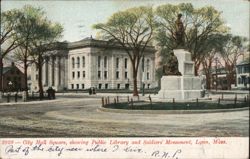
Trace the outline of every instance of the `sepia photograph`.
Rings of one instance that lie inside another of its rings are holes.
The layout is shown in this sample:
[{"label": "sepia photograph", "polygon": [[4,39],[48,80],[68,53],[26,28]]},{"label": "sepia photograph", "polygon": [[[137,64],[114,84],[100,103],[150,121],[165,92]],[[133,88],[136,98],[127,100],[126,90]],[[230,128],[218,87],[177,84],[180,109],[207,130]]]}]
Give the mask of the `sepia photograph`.
[{"label": "sepia photograph", "polygon": [[[141,158],[193,159],[197,158],[218,159],[249,159],[249,136],[250,46],[249,39],[250,3],[246,0],[64,0],[1,0],[1,9],[0,98],[0,158],[24,158]],[[85,155],[76,156],[80,153]]]}]

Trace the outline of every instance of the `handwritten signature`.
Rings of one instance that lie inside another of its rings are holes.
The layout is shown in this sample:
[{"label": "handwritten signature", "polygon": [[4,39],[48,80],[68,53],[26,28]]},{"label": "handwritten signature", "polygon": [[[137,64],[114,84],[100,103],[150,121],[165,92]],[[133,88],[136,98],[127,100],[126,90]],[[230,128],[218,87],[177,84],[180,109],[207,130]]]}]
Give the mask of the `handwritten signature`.
[{"label": "handwritten signature", "polygon": [[179,156],[181,155],[182,151],[183,150],[179,149],[172,151],[153,150],[149,150],[152,152],[149,152],[145,150],[141,147],[131,146],[126,146],[114,145],[110,147],[106,147],[103,145],[92,145],[88,147],[70,147],[64,146],[52,145],[48,147],[46,147],[42,144],[38,144],[40,145],[28,146],[22,146],[24,145],[18,146],[10,145],[5,148],[5,154],[10,156],[15,155],[22,155],[27,156],[35,152],[54,153],[59,157],[63,155],[64,153],[69,152],[74,152],[103,153],[121,153],[119,152],[128,153],[133,153],[147,155],[152,158],[157,158],[176,159],[180,159]]}]

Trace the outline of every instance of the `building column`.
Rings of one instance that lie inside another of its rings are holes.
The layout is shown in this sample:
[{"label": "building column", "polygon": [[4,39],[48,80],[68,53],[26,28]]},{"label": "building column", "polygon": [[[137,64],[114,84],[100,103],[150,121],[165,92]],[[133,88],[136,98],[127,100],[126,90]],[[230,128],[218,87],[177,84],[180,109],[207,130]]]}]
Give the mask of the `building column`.
[{"label": "building column", "polygon": [[48,58],[48,87],[51,87],[52,85],[52,58],[50,55]]},{"label": "building column", "polygon": [[57,88],[59,88],[59,82],[60,84],[59,79],[60,81],[59,72],[60,72],[59,69],[60,60],[58,56],[56,56],[54,62],[54,82],[55,88],[59,89]]}]

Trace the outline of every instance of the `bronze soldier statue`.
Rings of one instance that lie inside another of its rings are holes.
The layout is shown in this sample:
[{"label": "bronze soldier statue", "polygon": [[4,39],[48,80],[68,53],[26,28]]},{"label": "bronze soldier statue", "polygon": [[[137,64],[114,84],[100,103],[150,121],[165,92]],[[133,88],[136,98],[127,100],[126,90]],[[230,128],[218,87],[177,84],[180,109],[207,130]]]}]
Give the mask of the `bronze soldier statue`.
[{"label": "bronze soldier statue", "polygon": [[176,56],[175,56],[173,52],[171,52],[170,55],[172,57],[170,57],[165,65],[163,65],[163,75],[172,75],[181,76],[181,73],[179,72],[178,65],[178,60]]},{"label": "bronze soldier statue", "polygon": [[177,48],[179,47],[183,47],[184,45],[184,33],[185,35],[183,23],[181,19],[182,15],[183,14],[178,14],[177,20],[175,21],[176,29],[175,33],[175,37]]}]

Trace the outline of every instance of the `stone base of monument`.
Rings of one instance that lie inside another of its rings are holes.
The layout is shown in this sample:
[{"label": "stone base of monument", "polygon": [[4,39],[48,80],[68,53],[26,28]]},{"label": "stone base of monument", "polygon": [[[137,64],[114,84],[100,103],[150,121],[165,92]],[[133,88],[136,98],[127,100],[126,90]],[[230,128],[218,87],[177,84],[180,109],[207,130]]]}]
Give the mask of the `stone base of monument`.
[{"label": "stone base of monument", "polygon": [[157,97],[161,99],[171,99],[176,98],[174,99],[180,100],[198,98],[202,97],[202,88],[201,84],[202,81],[200,77],[196,76],[194,76],[194,63],[191,59],[191,55],[188,51],[181,49],[177,49],[179,50],[174,50],[174,53],[178,60],[178,66],[180,73],[181,71],[182,76],[163,76],[161,80],[161,89],[158,93]]},{"label": "stone base of monument", "polygon": [[176,76],[163,76],[161,80],[161,89],[158,93],[158,98],[163,99],[171,99],[175,98],[177,100],[191,99],[196,98],[200,98],[202,94],[201,86],[200,83],[201,83],[201,79],[198,77],[194,77]]}]

